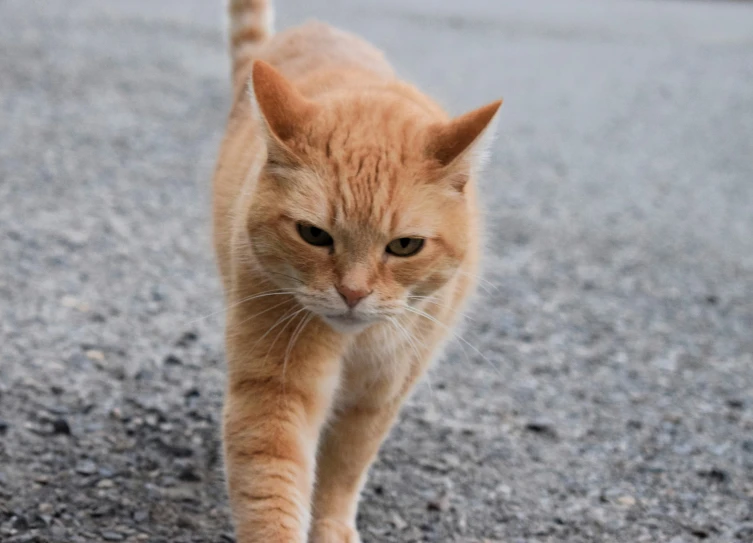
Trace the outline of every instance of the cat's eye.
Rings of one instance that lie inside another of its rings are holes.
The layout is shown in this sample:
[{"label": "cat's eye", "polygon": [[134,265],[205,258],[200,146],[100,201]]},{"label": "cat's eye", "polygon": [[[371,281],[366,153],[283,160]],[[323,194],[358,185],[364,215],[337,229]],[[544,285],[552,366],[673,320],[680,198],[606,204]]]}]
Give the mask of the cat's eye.
[{"label": "cat's eye", "polygon": [[299,234],[303,240],[312,245],[317,246],[329,246],[333,245],[334,241],[330,234],[320,228],[310,225],[302,223],[297,223],[297,229]]},{"label": "cat's eye", "polygon": [[397,256],[403,257],[407,257],[415,255],[423,248],[425,239],[421,238],[405,237],[403,238],[399,238],[394,240],[388,244],[386,249],[387,253]]}]

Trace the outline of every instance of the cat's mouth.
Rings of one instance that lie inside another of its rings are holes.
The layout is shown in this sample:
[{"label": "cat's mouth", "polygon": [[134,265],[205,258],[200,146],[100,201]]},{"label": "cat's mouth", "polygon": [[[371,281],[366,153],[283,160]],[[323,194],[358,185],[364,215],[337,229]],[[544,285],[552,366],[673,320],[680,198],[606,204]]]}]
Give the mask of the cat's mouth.
[{"label": "cat's mouth", "polygon": [[374,322],[373,319],[348,311],[348,312],[337,314],[323,314],[321,315],[324,321],[334,329],[340,332],[351,333],[361,331]]}]

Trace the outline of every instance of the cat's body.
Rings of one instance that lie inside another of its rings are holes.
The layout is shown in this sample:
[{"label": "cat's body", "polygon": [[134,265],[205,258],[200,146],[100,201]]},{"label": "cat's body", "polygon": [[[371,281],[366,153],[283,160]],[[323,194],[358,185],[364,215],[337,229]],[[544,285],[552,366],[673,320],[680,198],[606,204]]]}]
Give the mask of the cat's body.
[{"label": "cat's body", "polygon": [[500,105],[496,103],[451,121],[440,108],[409,85],[399,82],[379,51],[357,38],[319,23],[310,23],[268,39],[266,0],[231,0],[234,101],[214,180],[214,233],[219,266],[226,292],[228,385],[224,414],[224,441],[229,491],[239,543],[357,543],[355,520],[358,498],[368,469],[406,397],[446,337],[473,285],[478,261],[478,219],[473,172],[478,140]]}]

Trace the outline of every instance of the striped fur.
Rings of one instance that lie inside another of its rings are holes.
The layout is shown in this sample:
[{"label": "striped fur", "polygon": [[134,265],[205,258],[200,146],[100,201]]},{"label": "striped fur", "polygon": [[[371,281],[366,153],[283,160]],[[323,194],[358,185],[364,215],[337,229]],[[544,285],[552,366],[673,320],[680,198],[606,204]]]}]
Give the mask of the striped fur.
[{"label": "striped fur", "polygon": [[274,9],[270,0],[229,0],[228,7],[229,23],[228,34],[233,76],[243,73],[252,61],[262,44],[266,42],[274,33]]}]

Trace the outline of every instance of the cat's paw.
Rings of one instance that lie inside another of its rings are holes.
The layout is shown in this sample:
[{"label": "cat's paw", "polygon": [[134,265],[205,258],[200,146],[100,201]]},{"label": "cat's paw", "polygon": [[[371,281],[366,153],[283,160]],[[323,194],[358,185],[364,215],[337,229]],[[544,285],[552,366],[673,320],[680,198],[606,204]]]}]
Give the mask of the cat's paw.
[{"label": "cat's paw", "polygon": [[316,521],[312,528],[309,543],[362,543],[357,531],[353,528],[339,521],[330,519]]}]

